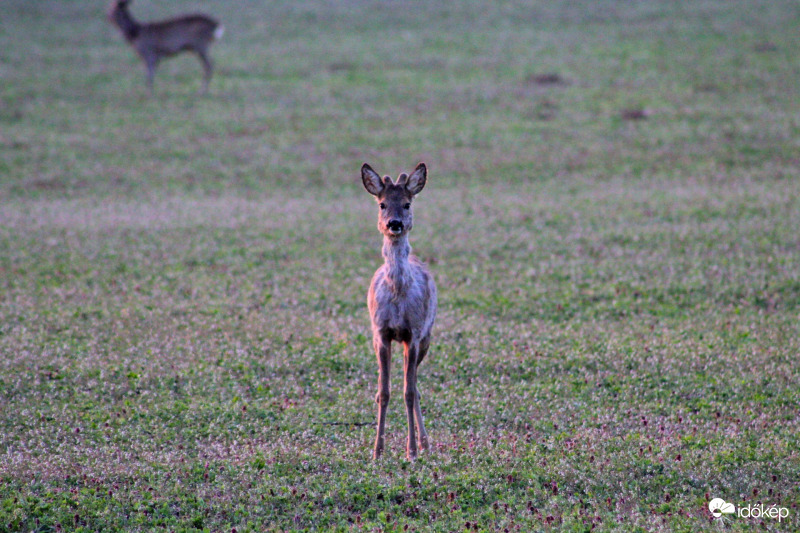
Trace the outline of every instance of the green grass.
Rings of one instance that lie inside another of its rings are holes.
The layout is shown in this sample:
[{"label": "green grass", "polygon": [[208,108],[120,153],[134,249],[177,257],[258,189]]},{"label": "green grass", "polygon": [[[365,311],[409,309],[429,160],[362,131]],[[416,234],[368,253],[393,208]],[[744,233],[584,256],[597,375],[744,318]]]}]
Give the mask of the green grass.
[{"label": "green grass", "polygon": [[[134,2],[132,12],[142,20],[199,9],[222,18],[227,33],[211,52],[218,66],[208,97],[198,96],[201,68],[193,57],[166,61],[157,73],[155,98],[147,97],[142,65],[104,18],[104,2],[4,0],[0,30],[0,531],[232,531],[335,530],[500,531],[695,531],[715,529],[707,505],[716,496],[738,505],[773,504],[790,509],[788,520],[729,518],[724,529],[786,531],[800,529],[800,364],[800,166],[799,8],[790,1],[614,2],[238,2]],[[385,457],[372,463],[377,365],[370,347],[365,288],[381,257],[374,202],[361,187],[358,168],[366,160],[382,173],[408,171],[421,159],[429,165],[429,184],[417,201],[412,245],[433,271],[441,294],[435,341],[420,373],[422,404],[434,448],[415,463],[405,462],[401,367],[396,354]]]}]

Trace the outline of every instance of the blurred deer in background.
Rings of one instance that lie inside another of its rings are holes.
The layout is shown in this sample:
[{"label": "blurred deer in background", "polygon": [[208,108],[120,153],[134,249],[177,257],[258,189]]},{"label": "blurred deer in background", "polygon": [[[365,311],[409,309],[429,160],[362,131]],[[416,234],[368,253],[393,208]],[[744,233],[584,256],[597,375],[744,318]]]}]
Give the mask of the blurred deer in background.
[{"label": "blurred deer in background", "polygon": [[428,436],[424,427],[417,384],[417,371],[428,350],[437,308],[437,292],[432,276],[425,265],[411,253],[408,236],[413,224],[411,205],[413,199],[425,186],[427,175],[426,166],[421,162],[410,176],[402,172],[394,184],[389,176],[382,178],[365,162],[361,170],[363,184],[367,191],[376,197],[379,204],[378,230],[384,235],[382,253],[385,263],[373,274],[368,293],[368,306],[371,318],[374,348],[379,362],[379,388],[376,398],[378,405],[377,435],[374,450],[374,459],[379,458],[384,450],[384,434],[386,413],[390,397],[390,369],[392,340],[404,345],[404,393],[408,423],[407,458],[413,461],[417,455],[415,420],[421,448],[426,451],[429,447]]},{"label": "blurred deer in background", "polygon": [[147,82],[148,90],[152,94],[155,71],[160,59],[186,51],[196,52],[203,66],[204,72],[202,93],[206,93],[214,70],[209,55],[209,48],[214,41],[222,37],[225,28],[216,21],[206,15],[198,14],[186,15],[166,20],[147,23],[140,23],[134,20],[128,10],[129,0],[113,0],[108,15],[109,20],[119,28],[127,41],[137,52],[144,62],[147,70]]}]

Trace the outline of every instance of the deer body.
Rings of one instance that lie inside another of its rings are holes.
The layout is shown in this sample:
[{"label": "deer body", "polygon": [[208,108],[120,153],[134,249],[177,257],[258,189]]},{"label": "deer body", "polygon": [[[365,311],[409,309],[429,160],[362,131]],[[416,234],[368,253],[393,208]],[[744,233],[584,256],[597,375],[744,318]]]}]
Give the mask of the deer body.
[{"label": "deer body", "polygon": [[373,332],[390,332],[393,340],[401,342],[408,338],[422,338],[429,335],[435,318],[436,304],[436,290],[432,278],[425,265],[410,253],[411,249],[406,236],[395,241],[385,240],[382,251],[385,264],[379,268],[373,276],[368,297],[368,305],[372,322]]},{"label": "deer body", "polygon": [[382,254],[385,262],[373,275],[368,294],[368,305],[372,326],[373,344],[379,363],[379,380],[376,401],[378,405],[378,419],[374,458],[379,458],[385,447],[385,419],[390,396],[389,384],[392,342],[402,343],[404,350],[404,394],[408,423],[407,457],[411,460],[417,458],[417,432],[421,449],[429,449],[428,437],[424,427],[417,384],[417,370],[428,351],[437,307],[437,294],[433,278],[425,265],[412,254],[407,235],[413,225],[411,205],[414,196],[422,190],[426,181],[426,167],[421,162],[411,176],[402,173],[395,184],[387,175],[383,179],[366,164],[362,167],[362,180],[367,191],[375,196],[380,206],[378,228],[384,236]]},{"label": "deer body", "polygon": [[129,0],[115,0],[109,12],[109,20],[118,27],[127,41],[137,52],[145,64],[147,71],[147,87],[152,93],[155,70],[161,59],[186,51],[197,53],[204,69],[203,92],[206,92],[213,73],[213,67],[209,54],[210,45],[222,36],[224,29],[216,20],[201,14],[187,15],[159,22],[141,23],[135,21],[128,11]]}]

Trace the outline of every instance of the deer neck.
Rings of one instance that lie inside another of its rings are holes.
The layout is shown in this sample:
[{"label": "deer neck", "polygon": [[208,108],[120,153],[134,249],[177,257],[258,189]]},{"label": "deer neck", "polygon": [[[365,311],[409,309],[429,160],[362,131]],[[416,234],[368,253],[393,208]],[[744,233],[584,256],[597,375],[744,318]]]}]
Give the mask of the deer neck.
[{"label": "deer neck", "polygon": [[125,7],[116,7],[113,14],[113,21],[119,28],[128,42],[133,41],[138,36],[140,29],[140,24],[135,21]]},{"label": "deer neck", "polygon": [[384,237],[382,252],[383,257],[388,268],[386,278],[390,286],[395,297],[403,296],[410,282],[411,275],[410,273],[409,258],[411,250],[407,235],[404,235],[397,239],[392,239]]}]

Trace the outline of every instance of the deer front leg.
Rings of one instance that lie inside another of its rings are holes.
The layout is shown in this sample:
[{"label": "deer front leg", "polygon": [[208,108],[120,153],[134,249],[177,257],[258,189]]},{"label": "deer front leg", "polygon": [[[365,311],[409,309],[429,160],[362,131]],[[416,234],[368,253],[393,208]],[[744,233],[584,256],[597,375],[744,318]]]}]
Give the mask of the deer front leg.
[{"label": "deer front leg", "polygon": [[158,56],[153,53],[142,53],[142,58],[144,62],[146,70],[146,81],[148,92],[152,97],[154,89],[154,80],[156,68],[158,64]]},{"label": "deer front leg", "polygon": [[429,440],[428,435],[424,427],[422,414],[420,404],[420,395],[417,390],[415,405],[414,405],[416,425],[417,431],[419,435],[420,448],[425,451],[429,451]]},{"label": "deer front leg", "polygon": [[[419,435],[420,445],[421,449],[427,451],[429,448],[429,442],[428,435],[425,429],[420,404],[420,394],[417,387],[417,392],[414,407],[417,431]],[[429,337],[420,342],[416,366],[418,367],[424,358],[428,351],[430,338]]]},{"label": "deer front leg", "polygon": [[385,443],[385,439],[384,435],[386,414],[390,398],[390,374],[391,352],[391,340],[382,338],[375,341],[375,346],[379,367],[379,374],[378,391],[376,397],[376,402],[378,406],[377,432],[374,450],[374,459],[378,459],[381,455],[384,449]]},{"label": "deer front leg", "polygon": [[404,370],[405,374],[404,385],[404,393],[408,422],[407,459],[411,461],[415,460],[417,456],[417,446],[415,430],[415,406],[418,402],[418,393],[416,387],[416,374],[417,366],[418,346],[411,342],[405,343],[404,364]]}]

